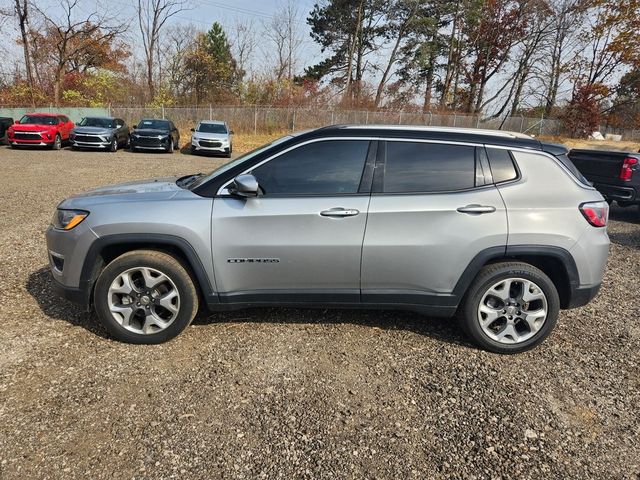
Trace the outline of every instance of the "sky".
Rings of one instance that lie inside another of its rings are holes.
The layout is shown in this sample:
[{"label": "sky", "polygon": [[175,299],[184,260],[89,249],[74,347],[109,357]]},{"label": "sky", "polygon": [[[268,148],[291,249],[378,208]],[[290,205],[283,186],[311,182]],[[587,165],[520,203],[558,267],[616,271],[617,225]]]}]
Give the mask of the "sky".
[{"label": "sky", "polygon": [[[262,53],[266,46],[260,43],[262,24],[268,23],[287,0],[187,0],[187,9],[179,13],[169,21],[173,24],[190,24],[199,29],[208,30],[216,20],[230,33],[237,22],[252,22],[258,42],[254,55],[254,67],[258,69],[263,66]],[[309,36],[310,29],[306,23],[306,19],[316,0],[293,0],[298,8],[299,22],[299,33],[303,42],[299,50],[299,69],[316,62],[320,53],[318,47]],[[137,56],[141,55],[141,45],[137,45],[139,34],[135,11],[136,0],[110,0],[111,8],[119,9],[122,16],[118,19],[131,22],[128,34],[131,49]],[[94,11],[102,11],[105,3],[101,0],[79,0],[79,7],[84,15]],[[13,42],[3,42],[0,52],[20,62],[21,48]],[[4,25],[0,25],[0,37],[10,36],[16,38],[20,35],[14,22],[6,21]],[[55,16],[55,7],[60,4],[59,0],[34,0],[33,4]],[[10,0],[0,0],[0,8],[9,8]],[[118,13],[114,11],[106,14]]]}]

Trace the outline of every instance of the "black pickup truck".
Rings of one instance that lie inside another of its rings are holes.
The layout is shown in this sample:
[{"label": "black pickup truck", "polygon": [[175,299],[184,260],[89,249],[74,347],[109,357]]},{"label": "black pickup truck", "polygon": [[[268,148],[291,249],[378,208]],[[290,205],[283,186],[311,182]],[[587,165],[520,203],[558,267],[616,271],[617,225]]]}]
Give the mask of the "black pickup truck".
[{"label": "black pickup truck", "polygon": [[8,143],[7,142],[7,130],[14,122],[13,118],[7,117],[0,117],[0,144]]},{"label": "black pickup truck", "polygon": [[614,201],[622,207],[640,205],[640,154],[611,151],[588,150],[574,149],[569,152],[569,157],[573,163],[583,175],[605,198],[609,202]]}]

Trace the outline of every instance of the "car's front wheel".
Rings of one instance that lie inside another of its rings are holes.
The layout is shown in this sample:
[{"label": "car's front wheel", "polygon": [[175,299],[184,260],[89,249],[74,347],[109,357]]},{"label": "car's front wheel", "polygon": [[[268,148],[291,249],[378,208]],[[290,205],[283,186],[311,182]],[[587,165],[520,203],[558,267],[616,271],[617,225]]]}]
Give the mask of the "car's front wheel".
[{"label": "car's front wheel", "polygon": [[57,133],[52,144],[52,149],[55,150],[60,150],[62,146],[62,140],[60,135],[58,134]]},{"label": "car's front wheel", "polygon": [[116,137],[114,137],[111,142],[109,149],[112,152],[116,152],[118,149],[118,141]]},{"label": "car's front wheel", "polygon": [[173,139],[170,138],[169,141],[168,148],[167,146],[166,152],[171,154],[172,153],[174,152],[174,144]]},{"label": "car's front wheel", "polygon": [[493,352],[506,354],[521,352],[532,348],[539,344],[548,336],[555,326],[559,313],[560,303],[557,289],[549,277],[539,269],[529,264],[517,262],[505,262],[486,266],[479,274],[470,287],[465,298],[462,309],[461,324],[466,333],[480,346]]},{"label": "car's front wheel", "polygon": [[198,297],[195,285],[189,273],[179,260],[167,253],[150,250],[138,250],[125,253],[108,264],[101,273],[96,283],[94,294],[95,307],[99,317],[105,327],[112,336],[121,341],[140,344],[155,344],[164,342],[173,338],[183,331],[192,321],[198,309]]}]

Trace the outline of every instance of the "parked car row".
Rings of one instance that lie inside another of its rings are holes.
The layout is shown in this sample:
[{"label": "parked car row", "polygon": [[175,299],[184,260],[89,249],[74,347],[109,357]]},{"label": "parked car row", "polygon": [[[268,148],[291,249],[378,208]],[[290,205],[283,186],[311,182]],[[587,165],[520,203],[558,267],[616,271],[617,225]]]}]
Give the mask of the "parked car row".
[{"label": "parked car row", "polygon": [[[171,152],[180,148],[180,134],[173,121],[164,119],[144,119],[130,129],[123,119],[112,117],[85,117],[76,125],[65,115],[46,113],[28,113],[16,122],[9,118],[0,118],[0,139],[4,134],[5,129],[8,144],[15,148],[22,146],[47,146],[55,150],[62,148],[63,144],[68,144],[73,148],[91,148],[107,150],[114,152],[121,148],[128,148],[132,151],[145,150]],[[190,150],[192,154],[203,153],[217,153],[230,157],[233,149],[232,140],[233,133],[224,121],[203,120],[199,122],[196,127],[191,129],[193,133]]]}]

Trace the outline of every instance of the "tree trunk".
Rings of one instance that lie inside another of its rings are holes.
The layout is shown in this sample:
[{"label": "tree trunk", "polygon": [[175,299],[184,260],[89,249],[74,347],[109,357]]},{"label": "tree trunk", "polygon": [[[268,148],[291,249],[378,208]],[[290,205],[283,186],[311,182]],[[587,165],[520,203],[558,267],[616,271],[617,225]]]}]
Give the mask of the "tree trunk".
[{"label": "tree trunk", "polygon": [[29,30],[28,13],[28,1],[24,0],[24,4],[19,0],[15,0],[15,11],[18,16],[18,18],[21,35],[26,74],[32,108],[35,107],[34,94],[34,79],[31,59],[29,38],[28,34]]},{"label": "tree trunk", "polygon": [[428,112],[431,108],[432,93],[435,74],[436,48],[431,48],[429,59],[429,66],[427,70],[426,79],[425,96],[424,94],[423,112]]},{"label": "tree trunk", "polygon": [[454,73],[457,69],[455,68],[454,59],[456,55],[456,39],[460,4],[459,0],[456,3],[456,9],[454,15],[451,35],[449,39],[449,48],[445,76],[442,93],[439,104],[441,108],[445,108],[448,102],[451,86],[453,79]]}]

